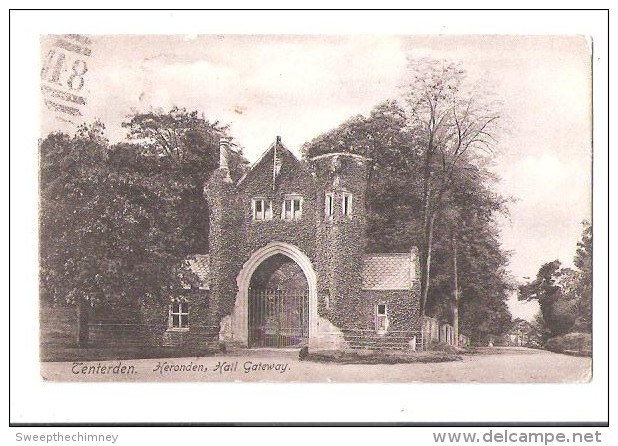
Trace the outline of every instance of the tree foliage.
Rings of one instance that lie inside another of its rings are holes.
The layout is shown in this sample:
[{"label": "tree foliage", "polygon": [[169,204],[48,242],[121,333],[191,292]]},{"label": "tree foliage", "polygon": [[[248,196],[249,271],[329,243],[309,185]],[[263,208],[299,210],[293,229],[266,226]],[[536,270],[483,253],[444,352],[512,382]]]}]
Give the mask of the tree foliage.
[{"label": "tree foliage", "polygon": [[[180,215],[179,223],[182,222],[182,237],[193,241],[195,252],[204,252],[208,250],[209,216],[206,202],[203,198],[202,187],[219,161],[219,144],[222,137],[231,140],[228,134],[229,129],[218,122],[211,123],[198,115],[195,111],[174,107],[168,112],[152,111],[130,115],[122,125],[128,130],[127,137],[133,144],[121,144],[115,148],[118,155],[133,158],[132,165],[137,169],[146,169],[152,178],[156,178],[164,184],[171,179],[179,188],[176,212]],[[237,179],[245,172],[248,163],[239,148],[228,151],[228,162],[232,178]]]},{"label": "tree foliage", "polygon": [[574,264],[578,271],[578,278],[575,292],[578,297],[577,315],[575,323],[577,331],[592,332],[592,283],[593,279],[592,270],[592,257],[593,253],[592,234],[592,226],[590,222],[585,221],[581,223],[584,227],[581,240],[578,242],[576,253],[574,260]]},{"label": "tree foliage", "polygon": [[346,151],[366,156],[370,164],[366,202],[367,210],[367,251],[372,252],[397,252],[416,246],[423,247],[423,261],[429,261],[432,268],[423,268],[422,277],[429,280],[425,313],[451,323],[453,285],[452,239],[456,237],[459,254],[458,265],[462,329],[479,340],[490,333],[501,333],[509,328],[510,318],[506,300],[513,287],[506,271],[509,254],[501,249],[495,217],[506,211],[506,200],[491,189],[497,178],[489,172],[481,154],[490,152],[493,142],[496,116],[487,112],[488,104],[473,94],[465,94],[462,85],[465,73],[453,64],[431,63],[418,69],[404,102],[387,101],[378,105],[366,116],[354,116],[336,128],[315,138],[303,146],[303,155],[309,158],[326,153]]},{"label": "tree foliage", "polygon": [[590,222],[584,221],[583,226],[582,239],[578,242],[574,263],[577,269],[563,268],[559,259],[546,263],[540,268],[535,279],[520,286],[518,299],[528,301],[535,300],[539,302],[543,323],[546,329],[546,338],[558,336],[573,332],[591,332],[592,326],[592,231]]},{"label": "tree foliage", "polygon": [[235,149],[228,152],[230,174],[232,178],[239,178],[246,170],[248,163],[239,147],[235,145],[229,134],[229,127],[216,121],[212,123],[208,121],[196,111],[188,111],[183,108],[173,107],[167,112],[157,110],[129,115],[123,125],[127,129],[127,139],[134,142],[138,145],[140,155],[156,157],[168,167],[173,166],[181,167],[184,173],[199,175],[203,181],[217,165],[219,160],[219,143],[222,138],[226,138]]},{"label": "tree foliage", "polygon": [[450,62],[424,59],[419,61],[411,60],[409,65],[410,73],[410,81],[405,88],[405,99],[408,124],[415,136],[416,144],[422,154],[423,226],[423,241],[421,245],[421,315],[425,313],[431,282],[431,272],[435,222],[443,207],[445,196],[451,188],[453,179],[457,174],[465,171],[462,167],[472,164],[474,158],[482,154],[490,154],[496,142],[496,124],[499,117],[495,109],[495,105],[488,101],[483,94],[467,87],[465,82],[466,72],[458,65]]},{"label": "tree foliage", "polygon": [[418,174],[420,167],[420,155],[413,141],[413,137],[406,125],[406,117],[402,106],[395,101],[388,101],[377,105],[367,116],[358,115],[349,119],[336,128],[319,136],[304,144],[302,150],[305,157],[309,158],[327,153],[340,152],[348,152],[366,156],[369,161],[369,174],[366,200],[368,244],[367,249],[372,252],[398,252],[404,247],[419,246],[421,239],[417,218],[418,209],[422,207],[421,183]]},{"label": "tree foliage", "polygon": [[[173,108],[168,114],[150,113],[133,115],[126,124],[131,141],[110,146],[103,134],[103,124],[83,125],[74,136],[54,132],[40,142],[40,281],[42,297],[50,301],[98,307],[121,305],[137,305],[139,297],[150,296],[164,300],[184,283],[195,283],[196,277],[184,269],[186,256],[207,250],[208,211],[202,193],[203,183],[217,165],[219,138],[226,137],[226,129],[209,123],[193,113]],[[238,177],[246,164],[241,152],[235,151],[230,165]],[[164,141],[155,135],[165,135]]]},{"label": "tree foliage", "polygon": [[446,201],[440,219],[436,222],[434,253],[432,257],[433,274],[427,304],[428,313],[450,322],[455,304],[454,300],[453,267],[453,242],[457,247],[458,306],[461,331],[478,341],[484,341],[489,334],[501,334],[508,330],[511,317],[505,302],[514,288],[507,270],[509,254],[501,248],[499,230],[494,220],[497,215],[504,212],[505,199],[491,191],[486,184],[477,182],[466,175],[455,181],[453,190]]}]

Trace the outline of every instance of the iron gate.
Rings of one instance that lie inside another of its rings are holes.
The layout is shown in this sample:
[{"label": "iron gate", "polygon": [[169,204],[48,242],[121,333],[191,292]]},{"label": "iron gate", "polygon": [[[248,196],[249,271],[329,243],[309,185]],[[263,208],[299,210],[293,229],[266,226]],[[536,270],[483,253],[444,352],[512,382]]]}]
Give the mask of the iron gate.
[{"label": "iron gate", "polygon": [[286,347],[295,346],[305,343],[308,339],[308,290],[303,291],[270,289],[249,289],[249,347]]}]

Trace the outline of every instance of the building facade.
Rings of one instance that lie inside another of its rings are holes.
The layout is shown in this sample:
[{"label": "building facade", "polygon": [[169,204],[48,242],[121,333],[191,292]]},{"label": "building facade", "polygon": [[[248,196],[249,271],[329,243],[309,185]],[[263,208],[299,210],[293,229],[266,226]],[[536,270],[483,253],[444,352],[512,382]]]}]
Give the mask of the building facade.
[{"label": "building facade", "polygon": [[331,153],[300,161],[277,139],[241,179],[234,183],[230,178],[225,155],[228,148],[222,143],[220,165],[205,185],[204,194],[210,209],[209,253],[190,257],[190,269],[200,277],[201,286],[173,299],[167,309],[149,307],[144,309],[147,325],[157,328],[152,334],[162,344],[170,345],[218,342],[230,347],[292,347],[307,346],[311,349],[375,348],[415,348],[421,344],[419,265],[417,251],[411,248],[408,252],[381,254],[365,253],[366,204],[368,159],[351,153]]}]

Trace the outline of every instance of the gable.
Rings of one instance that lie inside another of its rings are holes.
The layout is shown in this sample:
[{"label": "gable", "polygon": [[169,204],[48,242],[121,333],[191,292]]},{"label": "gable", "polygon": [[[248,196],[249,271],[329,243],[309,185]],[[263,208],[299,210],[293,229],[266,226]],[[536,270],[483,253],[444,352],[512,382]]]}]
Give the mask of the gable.
[{"label": "gable", "polygon": [[371,254],[365,255],[363,259],[362,286],[363,290],[410,290],[416,278],[416,257],[411,253],[389,253],[387,254]]},{"label": "gable", "polygon": [[[236,186],[242,189],[254,189],[256,185],[268,188],[272,188],[274,171],[274,180],[276,185],[287,179],[293,178],[297,178],[299,174],[303,175],[307,175],[305,164],[301,161],[279,141],[272,144],[250,168],[244,176],[239,179]],[[275,151],[277,155],[275,161]]]}]

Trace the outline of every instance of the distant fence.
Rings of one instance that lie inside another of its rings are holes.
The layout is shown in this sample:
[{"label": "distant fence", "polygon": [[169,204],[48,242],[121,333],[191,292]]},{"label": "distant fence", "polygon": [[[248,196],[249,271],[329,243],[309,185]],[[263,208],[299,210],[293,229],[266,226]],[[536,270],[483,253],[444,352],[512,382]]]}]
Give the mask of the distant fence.
[{"label": "distant fence", "polygon": [[440,324],[438,320],[434,318],[425,316],[423,319],[422,329],[423,339],[423,348],[427,348],[432,342],[438,342],[453,346],[470,346],[470,337],[459,333],[458,339],[455,339],[455,332],[453,326],[446,324]]},{"label": "distant fence", "polygon": [[[441,324],[435,318],[424,317],[421,331],[407,330],[390,330],[386,333],[380,334],[371,329],[343,328],[338,334],[333,332],[333,338],[343,335],[345,346],[333,341],[333,348],[372,349],[416,350],[426,349],[432,342],[441,342],[449,345],[470,346],[470,338],[461,333],[456,343],[453,326],[446,324]],[[92,317],[89,324],[89,343],[93,346],[146,346],[155,343],[149,334],[149,326],[143,323]],[[77,319],[74,307],[53,307],[42,304],[40,318],[40,334],[42,351],[62,346],[67,347],[76,346],[76,331]],[[162,345],[173,345],[210,342],[218,343],[219,335],[219,327],[210,327],[199,325],[199,330],[190,332],[165,331],[165,328],[155,327],[165,333],[162,340]],[[328,333],[320,334],[324,341],[328,340]]]}]

